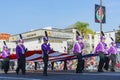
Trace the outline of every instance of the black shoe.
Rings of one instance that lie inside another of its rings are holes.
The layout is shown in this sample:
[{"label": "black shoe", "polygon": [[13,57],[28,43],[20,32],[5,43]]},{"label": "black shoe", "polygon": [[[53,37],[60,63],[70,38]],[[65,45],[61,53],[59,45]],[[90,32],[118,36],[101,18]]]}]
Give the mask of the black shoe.
[{"label": "black shoe", "polygon": [[83,71],[76,71],[76,73],[83,73]]},{"label": "black shoe", "polygon": [[105,72],[102,70],[98,70],[98,72]]},{"label": "black shoe", "polygon": [[26,71],[22,71],[22,75],[25,75],[26,73]]},{"label": "black shoe", "polygon": [[76,73],[79,73],[77,70]]},{"label": "black shoe", "polygon": [[109,70],[107,68],[103,68],[107,71]]},{"label": "black shoe", "polygon": [[7,74],[7,72],[4,73]]},{"label": "black shoe", "polygon": [[115,72],[115,70],[113,69],[111,69],[111,72]]},{"label": "black shoe", "polygon": [[108,68],[104,67],[105,70],[108,71]]},{"label": "black shoe", "polygon": [[16,69],[16,73],[18,76],[19,73]]}]

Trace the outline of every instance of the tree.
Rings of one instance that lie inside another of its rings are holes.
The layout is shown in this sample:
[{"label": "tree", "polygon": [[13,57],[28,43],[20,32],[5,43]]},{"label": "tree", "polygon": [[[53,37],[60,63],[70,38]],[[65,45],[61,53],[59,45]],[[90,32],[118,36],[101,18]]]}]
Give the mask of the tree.
[{"label": "tree", "polygon": [[79,32],[83,35],[82,36],[84,35],[84,37],[87,37],[87,34],[94,34],[94,32],[90,29],[88,28],[89,24],[88,23],[78,22],[80,21],[77,22],[72,26],[79,31],[81,31]]},{"label": "tree", "polygon": [[118,30],[116,36],[116,43],[120,43],[120,30]]},{"label": "tree", "polygon": [[118,27],[120,31],[120,24]]}]

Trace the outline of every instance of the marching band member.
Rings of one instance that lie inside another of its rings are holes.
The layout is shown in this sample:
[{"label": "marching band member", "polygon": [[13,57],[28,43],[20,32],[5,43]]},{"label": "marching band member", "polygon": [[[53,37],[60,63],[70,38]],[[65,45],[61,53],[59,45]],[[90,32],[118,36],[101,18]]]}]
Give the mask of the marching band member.
[{"label": "marching band member", "polygon": [[3,68],[6,75],[9,69],[9,61],[10,51],[7,46],[5,42],[4,43],[4,44],[2,52],[3,64]]},{"label": "marching band member", "polygon": [[95,53],[97,53],[100,58],[98,68],[98,72],[103,72],[103,68],[105,60],[105,46],[106,48],[105,44],[106,45],[105,41],[105,37],[103,32],[101,32],[102,36],[101,34],[100,41],[95,49]]},{"label": "marching band member", "polygon": [[20,40],[19,38],[18,43],[16,47],[16,54],[18,62],[17,60],[17,66],[16,73],[19,74],[19,70],[21,69],[22,70],[22,74],[25,75],[26,71],[25,68],[26,62],[25,55],[26,49],[24,45],[23,44],[24,42],[21,35],[20,36]]},{"label": "marching band member", "polygon": [[111,46],[108,52],[109,52],[110,56],[111,64],[111,71],[114,72],[115,72],[115,68],[116,58],[117,51],[116,48],[116,44],[114,40],[112,39],[114,41],[111,42]]},{"label": "marching band member", "polygon": [[76,71],[76,73],[81,73],[83,71],[84,67],[84,60],[82,59],[82,55],[84,51],[83,52],[84,45],[82,41],[82,37],[80,35],[78,31],[77,34],[79,36],[76,36],[76,40],[77,40],[73,46],[73,52],[77,57],[78,61]]},{"label": "marching band member", "polygon": [[43,56],[42,57],[44,63],[44,67],[43,74],[44,76],[48,76],[47,73],[48,61],[48,56],[49,58],[48,54],[50,51],[51,50],[50,45],[48,42],[48,38],[46,30],[45,32],[46,36],[44,37],[43,38],[44,43],[41,45],[42,53]]}]

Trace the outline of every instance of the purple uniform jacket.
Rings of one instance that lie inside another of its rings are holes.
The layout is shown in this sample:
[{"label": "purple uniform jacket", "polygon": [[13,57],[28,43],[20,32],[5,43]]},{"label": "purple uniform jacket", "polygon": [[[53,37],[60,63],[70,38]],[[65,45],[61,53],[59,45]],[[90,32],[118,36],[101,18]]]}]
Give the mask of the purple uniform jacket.
[{"label": "purple uniform jacket", "polygon": [[42,53],[44,54],[48,54],[51,49],[49,44],[42,43],[44,44],[41,45]]},{"label": "purple uniform jacket", "polygon": [[95,53],[94,51],[95,54],[99,52],[100,51],[106,53],[105,47],[106,49],[105,43],[101,42],[100,42],[95,49]]},{"label": "purple uniform jacket", "polygon": [[73,52],[74,54],[79,53],[81,53],[84,47],[84,45],[85,44],[76,42],[73,46]]},{"label": "purple uniform jacket", "polygon": [[10,54],[10,50],[3,50],[2,53],[2,57],[5,58],[9,56]]},{"label": "purple uniform jacket", "polygon": [[106,50],[105,49],[104,54],[109,55],[108,50]]},{"label": "purple uniform jacket", "polygon": [[16,48],[16,55],[18,59],[19,57],[20,54],[25,54],[25,50],[26,50],[24,45],[17,45]]},{"label": "purple uniform jacket", "polygon": [[107,45],[105,48],[104,54],[109,55]]},{"label": "purple uniform jacket", "polygon": [[109,54],[116,54],[117,52],[116,47],[113,46],[112,45],[108,51]]}]

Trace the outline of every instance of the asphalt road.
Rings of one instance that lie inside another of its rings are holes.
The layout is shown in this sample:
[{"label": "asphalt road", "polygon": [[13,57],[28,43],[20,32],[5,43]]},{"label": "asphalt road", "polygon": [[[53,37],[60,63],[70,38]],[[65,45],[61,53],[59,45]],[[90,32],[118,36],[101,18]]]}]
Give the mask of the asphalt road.
[{"label": "asphalt road", "polygon": [[20,74],[18,75],[13,71],[9,71],[8,74],[4,74],[3,71],[0,71],[0,80],[120,80],[120,72],[105,72],[101,73],[95,72],[91,72],[77,73],[76,75],[75,71],[50,71],[48,72],[48,76],[44,76],[42,75],[42,71],[27,71],[27,74],[25,75]]}]

